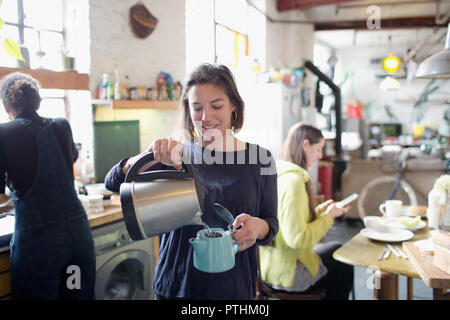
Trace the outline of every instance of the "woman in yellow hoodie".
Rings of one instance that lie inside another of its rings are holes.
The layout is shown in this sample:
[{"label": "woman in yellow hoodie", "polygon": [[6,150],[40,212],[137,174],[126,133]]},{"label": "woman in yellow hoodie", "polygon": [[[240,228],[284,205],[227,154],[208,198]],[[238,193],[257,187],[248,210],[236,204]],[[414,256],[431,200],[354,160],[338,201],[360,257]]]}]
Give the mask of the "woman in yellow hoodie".
[{"label": "woman in yellow hoodie", "polygon": [[321,131],[309,125],[298,123],[291,128],[284,145],[283,160],[277,160],[278,184],[278,212],[279,230],[272,245],[259,247],[261,278],[275,289],[298,292],[302,292],[314,286],[324,286],[326,290],[325,299],[347,299],[353,283],[353,267],[339,262],[333,259],[332,253],[342,245],[334,241],[316,245],[325,235],[333,223],[334,218],[338,217],[348,211],[349,207],[340,208],[336,207],[334,201],[330,200],[315,207],[311,183],[307,170],[317,161],[322,158],[322,152],[325,142]]}]

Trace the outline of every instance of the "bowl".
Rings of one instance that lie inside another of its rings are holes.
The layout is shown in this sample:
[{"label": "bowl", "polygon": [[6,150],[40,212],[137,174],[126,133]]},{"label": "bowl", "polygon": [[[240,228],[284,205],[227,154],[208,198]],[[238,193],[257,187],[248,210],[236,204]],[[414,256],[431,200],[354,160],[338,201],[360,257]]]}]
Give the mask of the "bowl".
[{"label": "bowl", "polygon": [[85,186],[88,195],[103,195],[105,199],[109,197],[114,193],[106,189],[103,183],[96,183],[94,184],[90,184]]},{"label": "bowl", "polygon": [[378,228],[383,226],[381,223],[381,217],[377,216],[366,216],[363,221],[366,228]]}]

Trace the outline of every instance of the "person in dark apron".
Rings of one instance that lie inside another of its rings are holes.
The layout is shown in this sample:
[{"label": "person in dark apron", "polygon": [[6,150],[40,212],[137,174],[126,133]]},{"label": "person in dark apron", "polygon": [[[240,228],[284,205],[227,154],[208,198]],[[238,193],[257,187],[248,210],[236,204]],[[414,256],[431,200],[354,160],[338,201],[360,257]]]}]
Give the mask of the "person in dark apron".
[{"label": "person in dark apron", "polygon": [[[78,154],[70,156],[70,150],[74,150],[70,124],[64,119],[41,118],[36,112],[39,107],[40,100],[37,82],[29,76],[17,73],[5,77],[1,86],[1,96],[6,111],[12,120],[5,124],[0,124],[0,173],[11,191],[15,212],[15,229],[10,243],[11,259],[11,283],[13,299],[81,299],[86,300],[94,298],[95,278],[95,256],[93,240],[87,216],[77,196],[74,185],[72,165]],[[20,172],[29,170],[29,166],[33,169],[28,178],[20,176]],[[12,148],[11,140],[20,145]],[[4,185],[0,193],[4,193]],[[22,165],[22,170],[16,166]]]}]

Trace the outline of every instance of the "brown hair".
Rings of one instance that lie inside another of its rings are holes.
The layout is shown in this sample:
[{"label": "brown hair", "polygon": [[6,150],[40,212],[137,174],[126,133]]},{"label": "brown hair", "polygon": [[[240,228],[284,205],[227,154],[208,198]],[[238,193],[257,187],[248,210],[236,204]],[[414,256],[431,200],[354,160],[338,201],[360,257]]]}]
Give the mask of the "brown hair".
[{"label": "brown hair", "polygon": [[39,85],[36,79],[28,75],[21,73],[13,73],[4,77],[1,83],[0,94],[3,103],[7,105],[19,113],[28,113],[33,112],[39,109],[41,98],[39,92]]},{"label": "brown hair", "polygon": [[[310,144],[315,144],[320,142],[323,136],[320,130],[312,126],[299,122],[290,128],[284,146],[282,158],[283,160],[292,162],[307,170],[307,161],[305,153],[302,146],[305,139],[309,140]],[[315,209],[316,205],[314,200],[315,196],[310,178],[306,183],[306,189],[308,196],[308,200],[310,215],[308,220],[312,221],[316,219]]]},{"label": "brown hair", "polygon": [[221,88],[228,97],[232,105],[234,105],[236,114],[231,116],[232,117],[231,122],[236,131],[242,128],[244,119],[244,103],[238,91],[234,77],[230,70],[224,65],[204,63],[195,68],[189,77],[184,86],[181,98],[181,119],[182,125],[189,133],[189,137],[192,141],[194,137],[194,126],[191,117],[190,118],[188,95],[189,90],[194,86],[200,84],[212,84]]}]

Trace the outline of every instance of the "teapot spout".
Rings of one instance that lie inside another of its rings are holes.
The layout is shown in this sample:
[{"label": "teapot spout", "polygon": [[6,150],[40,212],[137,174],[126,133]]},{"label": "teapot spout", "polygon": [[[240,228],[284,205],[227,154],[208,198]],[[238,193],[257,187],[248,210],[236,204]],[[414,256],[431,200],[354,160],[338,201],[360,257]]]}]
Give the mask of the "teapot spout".
[{"label": "teapot spout", "polygon": [[194,250],[197,254],[202,254],[206,247],[206,243],[201,239],[197,238],[190,238],[189,241],[189,243],[193,246]]}]

